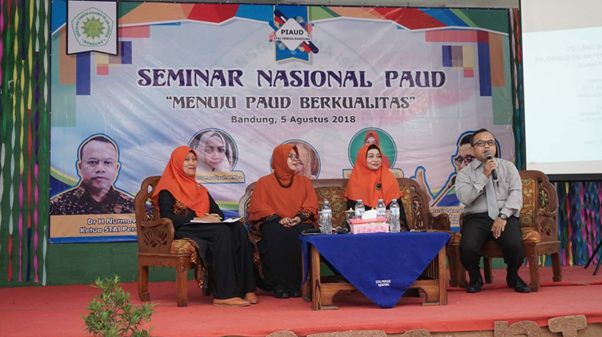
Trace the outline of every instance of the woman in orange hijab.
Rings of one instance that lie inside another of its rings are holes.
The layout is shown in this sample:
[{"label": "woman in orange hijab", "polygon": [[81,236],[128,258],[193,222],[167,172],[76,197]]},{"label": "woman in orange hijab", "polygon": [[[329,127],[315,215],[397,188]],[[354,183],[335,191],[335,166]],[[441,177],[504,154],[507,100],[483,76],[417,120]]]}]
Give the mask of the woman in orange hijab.
[{"label": "woman in orange hijab", "polygon": [[303,230],[318,227],[316,222],[318,205],[316,193],[308,177],[295,173],[299,156],[296,146],[289,144],[284,144],[276,147],[273,152],[271,166],[274,172],[259,179],[252,194],[248,211],[251,228],[249,235],[251,239],[256,245],[256,259],[261,280],[259,286],[267,291],[273,291],[276,298],[301,297],[300,287],[302,279],[301,254],[301,243],[298,237]]},{"label": "woman in orange hijab", "polygon": [[189,147],[181,146],[174,150],[152,197],[154,204],[158,206],[161,217],[171,219],[175,228],[175,237],[182,239],[187,239],[196,250],[198,263],[208,259],[210,286],[214,299],[212,304],[222,306],[246,306],[257,303],[252,256],[252,251],[245,228],[240,222],[226,223],[220,222],[224,215],[205,187],[195,181],[195,177],[197,165],[197,153]]},{"label": "woman in orange hijab", "polygon": [[373,144],[369,144],[361,147],[358,152],[355,164],[346,188],[345,196],[347,199],[347,208],[354,209],[357,201],[361,199],[367,210],[376,208],[379,199],[383,199],[388,208],[393,199],[397,199],[397,201],[400,206],[400,222],[402,230],[407,228],[407,222],[401,199],[403,195],[395,177],[383,163],[382,153],[378,145]]}]

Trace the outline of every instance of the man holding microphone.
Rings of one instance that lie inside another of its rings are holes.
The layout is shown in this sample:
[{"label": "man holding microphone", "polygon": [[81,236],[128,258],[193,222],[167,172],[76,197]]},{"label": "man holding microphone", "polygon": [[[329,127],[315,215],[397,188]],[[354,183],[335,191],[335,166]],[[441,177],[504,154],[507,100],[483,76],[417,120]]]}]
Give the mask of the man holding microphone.
[{"label": "man holding microphone", "polygon": [[495,157],[497,151],[495,139],[492,133],[485,129],[479,129],[473,135],[471,141],[474,153],[475,159],[458,173],[456,181],[456,194],[461,203],[465,205],[464,211],[465,215],[461,234],[460,251],[460,258],[463,265],[469,273],[470,281],[466,290],[469,294],[479,292],[483,284],[479,264],[483,247],[489,239],[493,239],[499,244],[503,251],[504,261],[507,265],[507,284],[517,292],[526,293],[531,291],[524,281],[517,275],[524,258],[524,253],[522,241],[522,234],[518,217],[523,203],[522,196],[522,185],[518,170],[511,162]]}]

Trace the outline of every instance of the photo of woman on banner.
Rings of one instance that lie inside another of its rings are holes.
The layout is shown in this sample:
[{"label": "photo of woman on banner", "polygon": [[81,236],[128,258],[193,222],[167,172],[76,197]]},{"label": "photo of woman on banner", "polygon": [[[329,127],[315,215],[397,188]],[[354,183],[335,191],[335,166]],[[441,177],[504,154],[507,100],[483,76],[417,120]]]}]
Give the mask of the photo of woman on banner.
[{"label": "photo of woman on banner", "polygon": [[297,164],[296,174],[302,175],[307,177],[311,179],[317,179],[320,171],[320,160],[317,152],[313,146],[306,142],[298,140],[292,141],[286,141],[285,144],[290,144],[296,147],[299,154],[299,158]]},{"label": "photo of woman on banner", "polygon": [[195,135],[189,146],[197,151],[200,156],[198,163],[198,170],[201,172],[231,172],[237,160],[237,147],[232,137],[223,131],[216,129],[206,129]]},{"label": "photo of woman on banner", "polygon": [[407,230],[407,221],[401,197],[403,196],[396,178],[390,170],[383,165],[382,152],[378,145],[372,144],[361,146],[357,154],[357,159],[346,187],[345,196],[347,199],[347,209],[353,209],[361,198],[366,210],[375,209],[379,199],[383,199],[387,209],[394,198],[400,206],[400,222],[402,231]]},{"label": "photo of woman on banner", "polygon": [[390,158],[396,159],[396,147],[392,137],[382,129],[374,128],[365,128],[367,129],[360,130],[351,140],[349,148],[349,156],[353,165],[356,161],[355,156],[361,146],[373,144],[376,145],[383,151],[382,155],[383,165],[390,169],[392,165],[389,159]]},{"label": "photo of woman on banner", "polygon": [[[196,268],[202,268],[203,261],[208,264],[210,289],[214,298],[213,304],[220,306],[246,306],[257,302],[252,256],[252,250],[245,227],[240,221],[227,223],[222,221],[224,214],[209,193],[206,187],[200,184],[195,180],[197,165],[197,153],[188,146],[180,146],[173,151],[152,197],[154,204],[158,206],[161,217],[172,219],[175,229],[175,236],[180,239],[185,239],[195,248]],[[198,269],[195,274],[199,279],[201,274]]]},{"label": "photo of woman on banner", "polygon": [[[373,144],[380,146],[380,138],[377,131],[375,130],[368,130],[365,135],[364,138],[364,145],[368,145]],[[383,160],[383,165],[388,168],[392,167],[386,155],[383,154],[382,158]]]},{"label": "photo of woman on banner", "polygon": [[127,214],[134,213],[134,197],[118,189],[114,185],[121,167],[118,147],[112,139],[105,135],[97,134],[86,139],[79,147],[76,165],[80,180],[78,185],[66,191],[52,197],[50,201],[50,215],[97,214]]},{"label": "photo of woman on banner", "polygon": [[258,286],[267,291],[272,291],[275,297],[281,299],[301,296],[302,264],[301,256],[302,252],[301,242],[298,238],[303,230],[317,228],[317,215],[318,203],[317,196],[312,184],[308,178],[296,173],[299,154],[297,147],[290,144],[281,144],[273,150],[271,166],[274,172],[263,177],[258,180],[252,193],[248,210],[249,218],[251,224],[249,234],[250,240],[256,245],[255,261],[259,276]]}]

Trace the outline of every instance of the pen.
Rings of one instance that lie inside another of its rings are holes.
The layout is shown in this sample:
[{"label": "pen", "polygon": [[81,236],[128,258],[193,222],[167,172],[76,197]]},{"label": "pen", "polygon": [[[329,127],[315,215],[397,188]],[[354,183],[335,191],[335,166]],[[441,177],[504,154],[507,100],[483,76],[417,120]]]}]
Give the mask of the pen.
[{"label": "pen", "polygon": [[[207,216],[212,215],[209,213],[203,213]],[[218,219],[222,220],[222,217],[218,215]]]}]

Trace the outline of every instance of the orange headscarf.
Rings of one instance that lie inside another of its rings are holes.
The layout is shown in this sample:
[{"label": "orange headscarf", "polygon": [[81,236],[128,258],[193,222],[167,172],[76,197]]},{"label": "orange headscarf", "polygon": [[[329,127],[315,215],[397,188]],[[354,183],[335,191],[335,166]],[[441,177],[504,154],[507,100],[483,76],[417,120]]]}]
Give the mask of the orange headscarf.
[{"label": "orange headscarf", "polygon": [[[291,149],[298,153],[297,147],[290,144],[284,144],[276,147],[273,152],[271,166],[274,171],[273,173],[263,177],[258,180],[252,194],[248,211],[250,221],[257,221],[268,216],[276,214],[282,217],[294,217],[302,210],[307,210],[314,214],[315,219],[317,216],[317,196],[311,182],[307,177],[300,175],[296,175],[294,171],[289,168],[287,162]],[[282,187],[290,185],[289,187]]]},{"label": "orange headscarf", "polygon": [[376,143],[376,145],[380,145],[380,139],[378,133],[375,131],[371,130],[367,132],[364,138],[364,142],[366,142],[368,138],[372,137],[375,139]]},{"label": "orange headscarf", "polygon": [[[366,157],[369,147],[376,147],[382,156],[382,152],[378,146],[373,144],[361,146],[358,152],[355,164],[346,188],[345,197],[351,200],[356,200],[361,199],[365,205],[375,208],[378,202],[378,199],[382,198],[386,205],[393,199],[397,199],[403,196],[395,177],[384,164],[384,157],[383,164],[376,170],[371,170],[368,166]],[[381,186],[380,192],[377,192],[375,187],[379,182]]]},{"label": "orange headscarf", "polygon": [[197,152],[186,146],[180,146],[174,150],[161,178],[158,183],[152,198],[154,203],[158,208],[158,196],[160,191],[165,190],[169,191],[175,199],[181,202],[196,213],[197,217],[205,217],[205,213],[209,212],[210,206],[207,188],[196,182],[195,177],[187,175],[183,169],[185,158],[191,151],[198,158]]},{"label": "orange headscarf", "polygon": [[[366,134],[364,138],[364,145],[368,138],[372,137],[376,140],[376,145],[379,146],[379,151],[380,149],[380,138],[377,132],[373,130],[369,130]],[[388,159],[381,150],[381,155],[383,162],[383,164],[386,168],[390,168],[391,166],[389,159]]]}]

